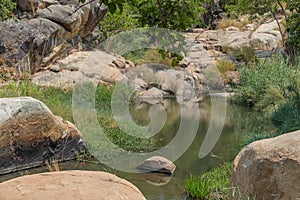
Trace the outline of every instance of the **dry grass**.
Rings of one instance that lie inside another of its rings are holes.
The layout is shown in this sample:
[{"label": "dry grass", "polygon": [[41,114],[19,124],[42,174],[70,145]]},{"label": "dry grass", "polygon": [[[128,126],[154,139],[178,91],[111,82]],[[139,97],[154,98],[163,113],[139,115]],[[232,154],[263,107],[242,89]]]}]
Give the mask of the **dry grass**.
[{"label": "dry grass", "polygon": [[46,162],[46,166],[47,166],[49,172],[59,172],[60,170],[58,162],[54,161],[50,161],[52,162]]},{"label": "dry grass", "polygon": [[251,23],[251,22],[248,18],[240,20],[235,19],[231,19],[227,18],[229,19],[222,19],[219,23],[217,27],[217,29],[222,29],[230,27],[235,27],[241,29],[245,27],[246,25]]}]

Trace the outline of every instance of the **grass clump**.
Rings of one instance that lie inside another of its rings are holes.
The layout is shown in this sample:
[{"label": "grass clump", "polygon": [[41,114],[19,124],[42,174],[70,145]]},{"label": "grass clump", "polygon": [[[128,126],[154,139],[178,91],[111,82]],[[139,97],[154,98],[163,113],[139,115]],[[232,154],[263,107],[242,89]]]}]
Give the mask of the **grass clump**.
[{"label": "grass clump", "polygon": [[226,75],[224,74],[229,71],[234,71],[236,70],[236,66],[235,65],[232,61],[228,60],[218,60],[217,63],[217,67],[219,71],[222,75]]},{"label": "grass clump", "polygon": [[196,177],[192,175],[185,181],[185,187],[189,197],[199,199],[205,200],[208,199],[223,199],[229,196],[229,184],[231,175],[232,167],[232,163],[225,163],[225,164],[217,168],[215,168],[210,171],[203,174],[199,177]]},{"label": "grass clump", "polygon": [[255,49],[249,46],[244,46],[235,48],[227,46],[228,47],[224,47],[222,51],[227,54],[229,54],[232,58],[233,59],[238,62],[242,62],[246,64],[255,63],[257,62],[257,58],[255,53]]}]

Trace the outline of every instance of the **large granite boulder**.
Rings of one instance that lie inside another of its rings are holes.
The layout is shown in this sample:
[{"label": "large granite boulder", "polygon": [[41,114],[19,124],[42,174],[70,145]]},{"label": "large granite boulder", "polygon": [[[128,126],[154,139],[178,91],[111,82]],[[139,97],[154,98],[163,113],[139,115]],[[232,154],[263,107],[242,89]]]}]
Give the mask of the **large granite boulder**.
[{"label": "large granite boulder", "polygon": [[300,131],[289,133],[275,138],[258,141],[251,144],[242,149],[235,159],[231,181],[231,186],[237,188],[236,193],[239,192],[246,197],[254,198],[258,200],[269,199],[287,200],[290,199],[299,199],[300,195]]},{"label": "large granite boulder", "polygon": [[136,186],[129,182],[114,175],[104,172],[82,171],[65,171],[61,172],[47,173],[25,176],[0,183],[0,199],[13,200],[38,200],[42,199],[53,200],[63,200],[67,199],[78,200],[85,199],[94,200],[113,200],[117,199],[130,200],[144,200],[146,199]]},{"label": "large granite boulder", "polygon": [[[277,22],[274,20],[269,22],[268,22],[261,25],[252,33],[250,43],[254,48],[262,50],[267,50],[271,51],[277,48],[278,47],[282,46],[282,43],[281,36]],[[284,19],[280,19],[279,22],[280,22]]]},{"label": "large granite boulder", "polygon": [[86,5],[80,4],[76,1],[55,1],[53,2],[49,0],[45,1],[25,0],[17,0],[21,9],[28,11],[28,6],[34,5],[36,10],[33,14],[34,18],[30,19],[23,19],[17,22],[13,20],[10,20],[0,23],[0,55],[5,61],[2,65],[15,68],[19,73],[27,71],[34,73],[36,72],[58,58],[68,55],[70,51],[77,48],[77,45],[80,40],[77,36],[84,37],[91,33],[107,12],[107,7],[103,4],[98,3],[98,1],[94,1]]},{"label": "large granite boulder", "polygon": [[0,174],[2,174],[24,169],[41,165],[49,161],[60,161],[74,159],[84,148],[80,133],[74,125],[67,121],[65,121],[61,118],[53,115],[52,113],[46,105],[35,99],[28,97],[22,97],[18,98],[0,98]]}]

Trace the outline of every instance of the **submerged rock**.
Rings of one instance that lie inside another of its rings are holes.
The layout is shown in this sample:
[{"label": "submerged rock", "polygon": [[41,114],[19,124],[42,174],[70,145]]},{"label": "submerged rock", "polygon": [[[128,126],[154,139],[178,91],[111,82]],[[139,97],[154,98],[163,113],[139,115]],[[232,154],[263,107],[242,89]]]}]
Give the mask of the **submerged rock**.
[{"label": "submerged rock", "polygon": [[146,199],[136,186],[129,182],[114,175],[105,172],[85,171],[62,171],[64,172],[45,173],[26,176],[21,177],[0,183],[0,199],[13,200],[20,199],[24,200],[41,199],[53,200],[66,199],[70,199],[74,200],[85,199],[110,200],[120,199],[129,200],[144,200]]},{"label": "submerged rock", "polygon": [[47,106],[38,100],[28,97],[22,97],[18,98],[0,98],[0,174],[8,173],[19,170],[42,165],[46,162],[50,160],[60,161],[74,159],[77,154],[84,149],[80,133],[74,125],[67,121],[65,121],[61,118],[53,115]]},{"label": "submerged rock", "polygon": [[147,171],[163,173],[168,174],[173,174],[176,168],[176,167],[173,162],[163,157],[159,156],[154,156],[142,162],[138,167],[138,169],[139,169]]},{"label": "submerged rock", "polygon": [[248,197],[258,199],[256,200],[269,199],[278,199],[282,200],[293,199],[299,199],[300,193],[300,150],[299,146],[300,142],[300,131],[289,133],[275,138],[258,141],[251,144],[242,149],[235,159],[233,171],[231,179],[231,186],[237,188],[236,193],[238,192]]}]

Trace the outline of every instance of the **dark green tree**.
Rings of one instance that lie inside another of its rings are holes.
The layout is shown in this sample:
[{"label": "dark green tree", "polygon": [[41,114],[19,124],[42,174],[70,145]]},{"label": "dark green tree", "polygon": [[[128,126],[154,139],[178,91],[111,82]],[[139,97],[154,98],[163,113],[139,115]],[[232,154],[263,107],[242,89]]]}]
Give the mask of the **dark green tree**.
[{"label": "dark green tree", "polygon": [[147,26],[151,27],[155,26],[163,28],[166,28],[174,30],[185,31],[190,28],[192,28],[200,24],[200,14],[205,11],[202,5],[205,0],[133,0],[128,3],[138,9],[138,17],[139,21],[142,26]]}]

